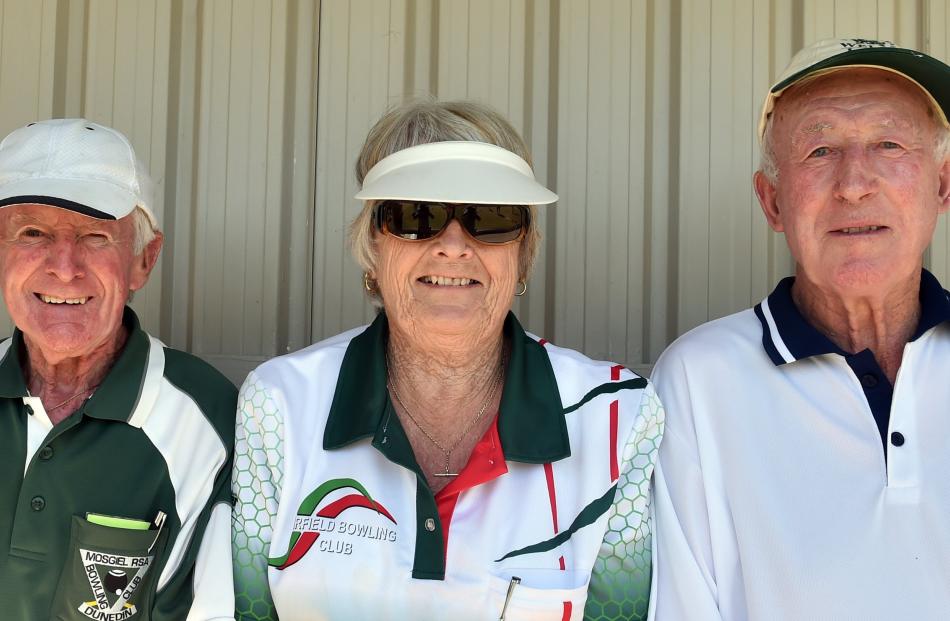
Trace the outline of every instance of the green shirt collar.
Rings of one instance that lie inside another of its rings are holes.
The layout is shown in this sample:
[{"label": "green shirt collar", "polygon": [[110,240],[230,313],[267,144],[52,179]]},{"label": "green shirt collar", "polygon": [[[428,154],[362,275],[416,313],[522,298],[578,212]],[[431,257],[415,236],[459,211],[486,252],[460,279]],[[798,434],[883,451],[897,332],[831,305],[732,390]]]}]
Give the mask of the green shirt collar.
[{"label": "green shirt collar", "polygon": [[[498,430],[506,460],[533,463],[545,463],[560,460],[570,455],[570,445],[561,401],[553,369],[543,346],[527,335],[514,315],[508,312],[503,329],[511,348],[503,393],[498,416]],[[380,313],[371,325],[351,341],[345,353],[324,433],[323,445],[326,450],[338,449],[360,439],[376,435],[389,405],[385,351],[388,338],[388,322],[384,313]]]},{"label": "green shirt collar", "polygon": [[[141,391],[146,369],[150,344],[148,335],[142,330],[136,315],[130,308],[126,306],[123,316],[123,324],[130,334],[125,346],[104,380],[82,408],[84,415],[96,418],[126,422],[132,413]],[[0,363],[0,397],[21,398],[29,395],[25,382],[21,361],[24,357],[25,347],[22,331],[15,329],[10,347]]]}]

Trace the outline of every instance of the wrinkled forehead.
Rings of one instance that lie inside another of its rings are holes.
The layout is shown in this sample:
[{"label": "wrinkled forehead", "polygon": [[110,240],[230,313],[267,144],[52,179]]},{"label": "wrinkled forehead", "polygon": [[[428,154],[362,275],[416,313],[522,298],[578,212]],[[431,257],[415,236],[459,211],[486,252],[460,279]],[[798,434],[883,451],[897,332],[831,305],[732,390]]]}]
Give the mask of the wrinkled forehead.
[{"label": "wrinkled forehead", "polygon": [[776,101],[772,119],[786,119],[790,116],[799,117],[819,110],[823,107],[831,108],[837,105],[850,106],[889,112],[895,118],[902,117],[908,119],[929,119],[935,128],[939,126],[941,117],[932,100],[918,84],[896,73],[882,69],[863,67],[846,67],[834,71],[817,74],[804,79],[787,89]]},{"label": "wrinkled forehead", "polygon": [[113,230],[122,230],[131,224],[131,215],[117,220],[111,219],[101,219],[70,210],[43,204],[33,203],[23,203],[6,206],[0,209],[0,223],[6,226],[22,226],[31,224],[61,227],[70,227],[82,230],[93,228],[101,228]]}]

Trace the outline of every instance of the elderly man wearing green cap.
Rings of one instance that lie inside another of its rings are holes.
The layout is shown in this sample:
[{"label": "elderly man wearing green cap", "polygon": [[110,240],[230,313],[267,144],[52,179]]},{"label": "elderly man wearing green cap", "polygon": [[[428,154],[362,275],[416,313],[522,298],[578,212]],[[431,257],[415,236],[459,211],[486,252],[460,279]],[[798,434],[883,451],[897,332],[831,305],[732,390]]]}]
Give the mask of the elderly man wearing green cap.
[{"label": "elderly man wearing green cap", "polygon": [[142,330],[134,312],[126,305],[132,293],[144,286],[161,250],[162,236],[152,211],[152,182],[127,139],[115,130],[80,119],[37,122],[14,131],[0,143],[0,287],[16,331],[0,344],[0,446],[9,469],[0,486],[0,538],[6,543],[0,558],[0,618],[123,621],[234,618],[229,547],[229,477],[236,389],[229,381],[197,358],[168,348]]},{"label": "elderly man wearing green cap", "polygon": [[677,340],[658,361],[653,378],[668,412],[666,435],[656,471],[655,506],[658,559],[654,581],[656,620],[945,619],[950,611],[950,433],[948,363],[950,359],[950,304],[946,290],[922,265],[924,253],[950,197],[947,111],[950,107],[950,67],[919,52],[869,40],[822,41],[800,52],[766,98],[761,124],[762,168],[754,177],[755,190],[770,227],[784,234],[796,265],[795,273],[752,309],[703,325]]}]

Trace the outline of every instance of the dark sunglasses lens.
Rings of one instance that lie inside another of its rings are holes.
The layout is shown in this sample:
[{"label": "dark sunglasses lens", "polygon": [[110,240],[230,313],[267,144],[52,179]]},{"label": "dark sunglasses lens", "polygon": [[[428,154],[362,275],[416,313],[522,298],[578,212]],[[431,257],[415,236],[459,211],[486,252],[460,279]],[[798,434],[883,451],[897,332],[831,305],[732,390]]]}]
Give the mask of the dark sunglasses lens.
[{"label": "dark sunglasses lens", "polygon": [[382,213],[382,219],[390,233],[407,240],[419,240],[431,238],[436,235],[445,227],[448,217],[448,211],[445,206],[435,203],[422,203],[410,201],[387,201],[380,206]]},{"label": "dark sunglasses lens", "polygon": [[528,223],[528,209],[522,206],[504,205],[447,205],[436,203],[390,200],[379,205],[379,225],[391,234],[406,240],[424,240],[438,235],[445,227],[452,216],[456,216],[465,230],[473,237],[483,243],[504,243],[517,240]]},{"label": "dark sunglasses lens", "polygon": [[461,218],[464,228],[477,240],[484,243],[504,243],[518,239],[527,223],[527,209],[521,206],[505,205],[482,205],[480,206],[469,206],[465,208]]}]

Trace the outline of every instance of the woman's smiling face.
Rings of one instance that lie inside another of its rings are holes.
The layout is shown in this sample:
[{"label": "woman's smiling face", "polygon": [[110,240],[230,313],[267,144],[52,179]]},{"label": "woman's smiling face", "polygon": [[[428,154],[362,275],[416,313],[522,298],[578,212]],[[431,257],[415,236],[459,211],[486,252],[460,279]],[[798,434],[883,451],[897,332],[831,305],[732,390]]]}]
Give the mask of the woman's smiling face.
[{"label": "woman's smiling face", "polygon": [[422,241],[407,241],[377,230],[373,235],[377,253],[376,270],[374,274],[392,330],[412,335],[430,333],[478,338],[487,333],[500,334],[505,317],[511,306],[518,280],[520,241],[504,244],[486,244],[477,241],[465,232],[457,220],[452,220],[438,236]]}]

